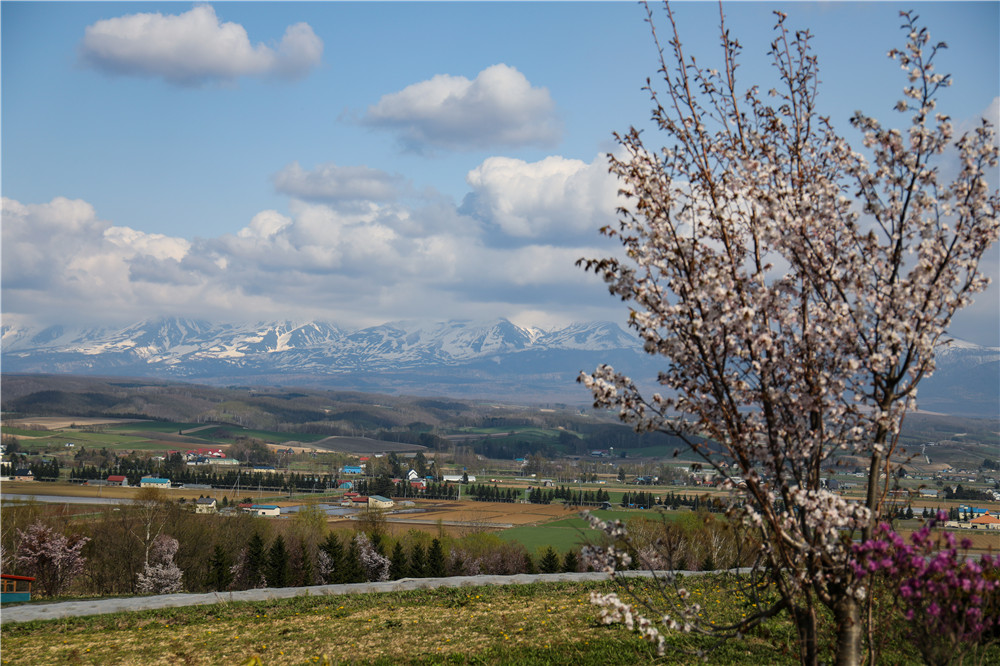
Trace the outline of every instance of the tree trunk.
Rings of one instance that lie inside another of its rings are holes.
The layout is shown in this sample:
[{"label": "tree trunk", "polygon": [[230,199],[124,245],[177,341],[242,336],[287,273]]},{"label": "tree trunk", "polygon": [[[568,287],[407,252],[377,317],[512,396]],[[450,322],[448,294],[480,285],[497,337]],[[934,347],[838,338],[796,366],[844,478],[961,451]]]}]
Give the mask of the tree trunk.
[{"label": "tree trunk", "polygon": [[839,666],[856,666],[860,663],[861,653],[862,626],[860,619],[860,609],[856,599],[845,594],[834,605],[833,610],[836,626],[836,650],[835,663]]},{"label": "tree trunk", "polygon": [[790,606],[791,613],[796,623],[800,653],[800,662],[805,666],[816,666],[818,662],[817,637],[817,620],[814,608],[810,605],[805,607]]}]

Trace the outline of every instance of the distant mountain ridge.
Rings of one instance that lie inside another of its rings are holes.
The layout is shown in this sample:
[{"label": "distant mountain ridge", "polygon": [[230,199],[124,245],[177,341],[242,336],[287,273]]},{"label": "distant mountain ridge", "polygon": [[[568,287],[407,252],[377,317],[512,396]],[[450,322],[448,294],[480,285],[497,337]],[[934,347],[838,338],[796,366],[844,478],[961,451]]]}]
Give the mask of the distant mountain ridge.
[{"label": "distant mountain ridge", "polygon": [[[588,392],[574,382],[581,370],[589,371],[605,361],[638,380],[653,380],[658,362],[643,353],[637,337],[611,322],[576,323],[562,328],[545,329],[519,326],[503,318],[490,321],[393,322],[352,331],[330,323],[288,321],[224,324],[174,317],[147,320],[123,327],[87,328],[21,326],[5,316],[1,340],[3,373],[40,373],[155,377],[220,385],[246,384],[293,385],[398,393],[462,396],[503,400],[552,400],[580,403],[589,402]],[[919,386],[920,408],[947,413],[996,417],[1000,412],[1000,349],[956,341],[938,353],[938,372]]]},{"label": "distant mountain ridge", "polygon": [[249,383],[300,384],[398,392],[412,391],[434,394],[463,394],[504,399],[526,394],[532,398],[575,397],[575,401],[586,400],[586,393],[573,383],[580,370],[591,369],[609,353],[612,360],[637,360],[641,354],[636,338],[612,322],[584,323],[548,330],[518,326],[505,319],[482,322],[462,320],[436,323],[394,322],[351,331],[326,322],[260,322],[244,324],[214,324],[201,320],[167,317],[116,328],[71,328],[57,325],[42,329],[5,322],[2,328],[2,360],[4,372],[150,376],[216,384]]}]

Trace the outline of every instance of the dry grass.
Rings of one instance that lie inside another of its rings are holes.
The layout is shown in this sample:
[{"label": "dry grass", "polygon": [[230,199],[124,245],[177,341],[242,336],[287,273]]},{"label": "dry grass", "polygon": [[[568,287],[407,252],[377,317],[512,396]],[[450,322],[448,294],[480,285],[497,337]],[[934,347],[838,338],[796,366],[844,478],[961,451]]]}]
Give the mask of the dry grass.
[{"label": "dry grass", "polygon": [[224,605],[177,611],[147,612],[4,627],[2,663],[35,665],[74,663],[107,664],[234,664],[258,654],[265,664],[313,664],[325,654],[333,661],[352,663],[434,661],[489,653],[513,655],[525,648],[562,654],[581,653],[611,635],[630,646],[631,664],[651,658],[646,645],[618,627],[609,628],[597,624],[583,586],[548,586],[541,594],[539,587],[481,588],[288,600],[269,603]]}]

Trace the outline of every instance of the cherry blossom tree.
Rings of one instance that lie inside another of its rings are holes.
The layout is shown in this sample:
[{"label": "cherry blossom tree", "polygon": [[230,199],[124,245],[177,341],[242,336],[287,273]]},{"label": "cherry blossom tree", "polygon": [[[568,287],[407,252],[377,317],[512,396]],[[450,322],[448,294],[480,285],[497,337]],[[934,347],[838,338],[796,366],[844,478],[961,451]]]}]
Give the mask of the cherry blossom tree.
[{"label": "cherry blossom tree", "polygon": [[54,596],[65,590],[75,577],[83,571],[86,560],[80,553],[90,538],[78,535],[66,536],[37,520],[29,526],[26,531],[17,530],[20,540],[15,557],[18,567],[28,575],[36,577],[36,582],[46,596]]},{"label": "cherry blossom tree", "polygon": [[366,532],[359,532],[354,536],[354,541],[357,545],[361,566],[368,581],[377,582],[389,580],[390,560],[377,550]]},{"label": "cherry blossom tree", "polygon": [[179,542],[174,538],[164,534],[160,534],[152,541],[147,560],[142,571],[137,576],[137,589],[142,594],[165,594],[178,592],[182,590],[182,582],[183,572],[173,560],[179,548]]},{"label": "cherry blossom tree", "polygon": [[[936,99],[951,79],[934,71],[934,58],[945,44],[933,44],[915,16],[903,13],[906,48],[890,50],[909,78],[896,110],[908,121],[905,130],[889,129],[859,112],[849,121],[863,136],[863,154],[852,147],[817,110],[818,66],[807,31],[791,31],[779,12],[770,51],[780,83],[765,95],[755,86],[743,90],[736,81],[740,43],[727,30],[720,10],[722,66],[710,70],[685,53],[671,7],[664,5],[671,36],[665,48],[652,28],[660,55],[660,83],[646,85],[653,103],[653,120],[667,141],[662,150],[649,149],[637,129],[616,136],[622,150],[610,160],[625,200],[618,225],[601,231],[622,243],[624,256],[580,260],[585,268],[603,277],[612,293],[629,303],[629,325],[639,334],[646,352],[665,359],[657,378],[664,391],[650,395],[608,365],[581,376],[598,407],[612,409],[637,429],[679,435],[720,477],[742,479],[731,486],[730,518],[752,531],[777,601],[739,624],[723,627],[702,623],[699,609],[686,600],[673,615],[647,609],[654,622],[614,595],[594,597],[608,618],[629,622],[662,648],[661,627],[734,636],[778,612],[789,612],[797,629],[801,661],[818,662],[818,609],[825,605],[835,619],[837,663],[858,663],[862,646],[860,607],[867,590],[850,565],[854,537],[869,538],[882,511],[904,414],[914,407],[918,383],[933,372],[935,350],[946,343],[951,317],[989,284],[977,263],[998,235],[998,198],[986,175],[998,162],[992,127],[986,122],[956,140],[950,118],[935,111]],[[823,486],[820,471],[845,454],[864,458],[870,473],[864,503],[853,504]],[[953,180],[944,183],[938,167],[946,151],[953,151],[962,167]],[[628,559],[626,550],[600,552],[599,562],[611,571]],[[595,522],[616,540],[628,537],[619,526]]]}]

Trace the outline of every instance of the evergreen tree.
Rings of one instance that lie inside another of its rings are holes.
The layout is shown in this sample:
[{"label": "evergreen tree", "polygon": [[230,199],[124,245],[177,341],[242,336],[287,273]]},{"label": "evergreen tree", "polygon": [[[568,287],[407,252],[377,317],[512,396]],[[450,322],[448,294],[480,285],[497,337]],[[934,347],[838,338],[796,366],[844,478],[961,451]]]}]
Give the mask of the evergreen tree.
[{"label": "evergreen tree", "polygon": [[299,572],[299,585],[304,586],[309,586],[314,584],[314,570],[312,560],[308,550],[303,546],[301,553],[301,562]]},{"label": "evergreen tree", "polygon": [[425,552],[423,546],[415,542],[411,549],[409,567],[409,577],[418,578],[426,577],[426,565]]},{"label": "evergreen tree", "polygon": [[356,539],[352,539],[344,558],[344,583],[351,583],[366,582],[367,578],[361,562],[361,555],[359,545]]},{"label": "evergreen tree", "polygon": [[281,535],[278,535],[268,552],[266,567],[266,578],[269,587],[283,587],[287,586],[289,577],[289,556],[284,539]]},{"label": "evergreen tree", "polygon": [[431,577],[442,577],[446,576],[446,569],[444,553],[440,540],[434,538],[428,551],[427,566],[427,574]]},{"label": "evergreen tree", "polygon": [[577,572],[579,568],[579,559],[574,551],[567,552],[563,561],[562,570],[564,572]]},{"label": "evergreen tree", "polygon": [[209,562],[209,573],[205,584],[210,588],[217,591],[223,591],[227,589],[233,580],[230,558],[222,546],[217,544],[215,545],[213,555]]},{"label": "evergreen tree", "polygon": [[266,558],[265,545],[263,539],[256,531],[248,543],[245,561],[245,578],[244,582],[247,587],[254,588],[261,586],[265,566]]},{"label": "evergreen tree", "polygon": [[539,564],[540,573],[555,573],[559,572],[561,565],[558,555],[550,545],[546,550]]},{"label": "evergreen tree", "polygon": [[524,552],[523,565],[524,573],[529,574],[534,574],[538,572],[536,568],[532,557],[530,553]]},{"label": "evergreen tree", "polygon": [[706,571],[714,571],[717,565],[716,564],[715,559],[711,551],[709,551],[706,556],[702,564],[701,570]]},{"label": "evergreen tree", "polygon": [[343,545],[339,538],[331,531],[324,542],[320,546],[320,574],[324,581],[333,584],[346,583],[345,555]]},{"label": "evergreen tree", "polygon": [[396,540],[390,559],[391,561],[389,576],[391,580],[397,580],[406,576],[408,569],[406,555],[401,542]]}]

